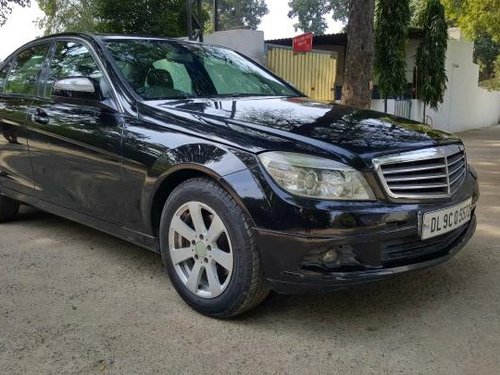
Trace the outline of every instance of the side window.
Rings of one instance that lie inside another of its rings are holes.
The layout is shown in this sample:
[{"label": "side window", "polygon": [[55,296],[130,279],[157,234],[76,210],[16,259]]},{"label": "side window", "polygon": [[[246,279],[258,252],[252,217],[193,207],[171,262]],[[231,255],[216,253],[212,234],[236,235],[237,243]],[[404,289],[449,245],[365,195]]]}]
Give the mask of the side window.
[{"label": "side window", "polygon": [[1,68],[0,73],[0,93],[3,93],[5,84],[10,67],[10,61],[7,63]]},{"label": "side window", "polygon": [[109,89],[102,73],[87,47],[80,43],[69,41],[61,42],[56,43],[54,55],[49,64],[49,73],[44,86],[44,96],[51,96],[55,81],[66,78],[73,77],[85,77],[93,79],[99,83],[104,96],[108,97]]},{"label": "side window", "polygon": [[45,58],[49,49],[50,44],[44,44],[29,48],[19,53],[14,61],[10,72],[5,83],[4,93],[10,93],[32,95],[36,95],[36,86],[42,67]]}]

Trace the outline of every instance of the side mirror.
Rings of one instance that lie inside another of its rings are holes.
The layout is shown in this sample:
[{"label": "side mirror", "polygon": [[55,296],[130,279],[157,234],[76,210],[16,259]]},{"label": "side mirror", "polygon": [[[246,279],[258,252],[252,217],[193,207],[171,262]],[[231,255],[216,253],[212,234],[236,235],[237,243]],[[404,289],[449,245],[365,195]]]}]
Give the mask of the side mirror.
[{"label": "side mirror", "polygon": [[70,77],[59,80],[54,83],[52,92],[52,96],[76,99],[80,99],[97,101],[101,101],[101,94],[99,84],[95,81],[89,78],[83,77]]}]

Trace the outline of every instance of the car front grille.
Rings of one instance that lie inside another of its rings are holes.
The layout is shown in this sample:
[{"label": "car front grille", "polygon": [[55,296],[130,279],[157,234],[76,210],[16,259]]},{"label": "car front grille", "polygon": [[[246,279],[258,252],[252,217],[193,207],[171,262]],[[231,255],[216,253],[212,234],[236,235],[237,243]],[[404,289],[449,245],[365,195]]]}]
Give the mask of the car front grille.
[{"label": "car front grille", "polygon": [[422,150],[374,159],[373,161],[383,186],[390,197],[394,199],[428,199],[449,197],[456,192],[464,180],[466,175],[467,164],[465,152],[463,145],[449,145],[440,147]]}]

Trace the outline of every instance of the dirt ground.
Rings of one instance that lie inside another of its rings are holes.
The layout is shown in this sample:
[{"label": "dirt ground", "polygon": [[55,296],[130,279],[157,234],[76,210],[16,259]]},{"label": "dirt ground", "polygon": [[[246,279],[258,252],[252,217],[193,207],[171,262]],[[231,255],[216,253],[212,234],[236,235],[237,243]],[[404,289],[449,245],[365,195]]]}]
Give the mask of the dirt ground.
[{"label": "dirt ground", "polygon": [[482,194],[478,212],[478,229],[471,242],[448,264],[428,270],[403,275],[361,288],[320,296],[272,296],[261,306],[240,318],[230,321],[213,320],[195,313],[181,301],[163,272],[160,256],[91,229],[26,207],[17,220],[0,226],[0,374],[172,374],[225,373],[258,374],[262,373],[331,374],[500,374],[500,126],[463,134],[468,150],[468,156],[479,173]]}]

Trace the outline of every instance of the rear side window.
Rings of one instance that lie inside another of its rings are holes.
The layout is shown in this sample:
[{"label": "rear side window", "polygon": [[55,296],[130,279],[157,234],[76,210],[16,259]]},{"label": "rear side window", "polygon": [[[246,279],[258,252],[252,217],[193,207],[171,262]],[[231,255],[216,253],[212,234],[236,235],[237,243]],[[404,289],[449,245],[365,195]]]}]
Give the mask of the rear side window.
[{"label": "rear side window", "polygon": [[10,72],[5,83],[4,93],[10,93],[32,95],[36,95],[36,86],[44,61],[49,49],[49,44],[42,44],[44,45],[33,46],[19,53],[14,61]]}]

